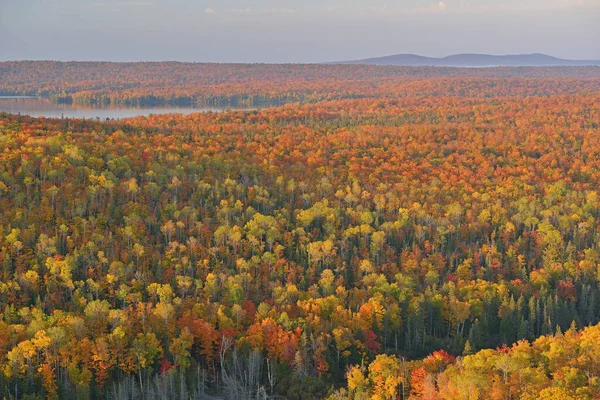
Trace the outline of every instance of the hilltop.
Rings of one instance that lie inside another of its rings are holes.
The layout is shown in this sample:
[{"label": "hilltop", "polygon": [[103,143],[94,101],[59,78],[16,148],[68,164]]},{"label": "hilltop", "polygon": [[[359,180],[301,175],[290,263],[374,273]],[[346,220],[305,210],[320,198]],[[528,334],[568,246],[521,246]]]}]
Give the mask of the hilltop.
[{"label": "hilltop", "polygon": [[452,67],[486,67],[509,66],[600,66],[600,60],[573,60],[563,59],[543,54],[536,53],[536,54],[502,55],[474,54],[458,54],[440,58],[429,57],[412,54],[400,54],[374,58],[337,62],[330,63],[333,64],[349,64],[372,65],[405,66],[429,66]]}]

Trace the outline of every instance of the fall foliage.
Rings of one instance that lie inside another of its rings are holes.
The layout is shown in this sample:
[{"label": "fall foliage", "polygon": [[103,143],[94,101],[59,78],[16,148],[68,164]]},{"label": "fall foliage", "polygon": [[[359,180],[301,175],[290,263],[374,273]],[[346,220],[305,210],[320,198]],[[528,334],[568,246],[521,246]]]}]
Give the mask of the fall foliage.
[{"label": "fall foliage", "polygon": [[[36,63],[0,63],[2,92],[59,96],[65,93],[75,102],[138,102],[150,94],[165,102],[176,97],[209,102],[248,96],[291,103],[261,110],[139,117],[118,121],[33,118],[0,113],[0,395],[9,398],[153,398],[150,393],[177,393],[177,398],[285,396],[289,398],[420,399],[591,399],[600,397],[600,295],[600,197],[600,70],[596,68],[505,68],[478,70],[341,66],[257,66],[166,64]],[[24,71],[43,71],[29,82]]]}]

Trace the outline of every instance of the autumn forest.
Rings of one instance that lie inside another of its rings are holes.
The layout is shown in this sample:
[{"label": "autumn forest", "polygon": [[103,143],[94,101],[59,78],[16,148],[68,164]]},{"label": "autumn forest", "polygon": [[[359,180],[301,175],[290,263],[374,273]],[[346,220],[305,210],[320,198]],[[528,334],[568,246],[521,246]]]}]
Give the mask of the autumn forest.
[{"label": "autumn forest", "polygon": [[326,65],[4,62],[0,64],[0,94],[37,96],[73,104],[182,104],[246,106],[253,110],[160,115],[114,120],[52,119],[0,113],[0,395],[4,399],[372,399],[433,400],[476,399],[598,399],[600,390],[600,67],[428,68]]}]

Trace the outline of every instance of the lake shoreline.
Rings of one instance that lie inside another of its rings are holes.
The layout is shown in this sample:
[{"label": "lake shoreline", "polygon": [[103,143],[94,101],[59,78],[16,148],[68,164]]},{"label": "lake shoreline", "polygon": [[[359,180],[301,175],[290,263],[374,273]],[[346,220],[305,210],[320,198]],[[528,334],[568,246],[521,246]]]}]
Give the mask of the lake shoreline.
[{"label": "lake shoreline", "polygon": [[39,97],[35,96],[17,95],[0,95],[0,100],[22,99],[36,99]]},{"label": "lake shoreline", "polygon": [[25,96],[0,96],[0,112],[3,112],[16,115],[25,115],[33,117],[60,118],[92,119],[97,120],[115,120],[143,116],[166,114],[182,114],[186,115],[195,113],[214,112],[224,112],[238,110],[245,110],[249,111],[259,109],[255,107],[191,107],[173,106],[166,105],[160,106],[133,106],[119,105],[97,106],[86,106],[75,104],[62,104],[56,103],[49,99]]}]

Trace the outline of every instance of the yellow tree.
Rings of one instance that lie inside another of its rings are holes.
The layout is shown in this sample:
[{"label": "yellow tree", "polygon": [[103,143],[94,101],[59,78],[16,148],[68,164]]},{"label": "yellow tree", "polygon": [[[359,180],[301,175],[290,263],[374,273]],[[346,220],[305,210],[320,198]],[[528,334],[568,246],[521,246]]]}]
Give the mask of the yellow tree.
[{"label": "yellow tree", "polygon": [[369,366],[369,379],[372,383],[373,387],[371,399],[376,400],[396,399],[398,397],[399,387],[403,382],[401,364],[397,357],[383,354],[377,356],[373,362]]}]

